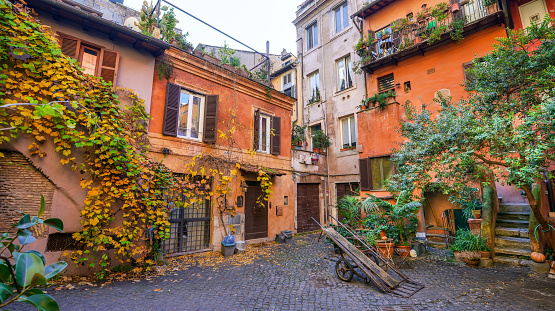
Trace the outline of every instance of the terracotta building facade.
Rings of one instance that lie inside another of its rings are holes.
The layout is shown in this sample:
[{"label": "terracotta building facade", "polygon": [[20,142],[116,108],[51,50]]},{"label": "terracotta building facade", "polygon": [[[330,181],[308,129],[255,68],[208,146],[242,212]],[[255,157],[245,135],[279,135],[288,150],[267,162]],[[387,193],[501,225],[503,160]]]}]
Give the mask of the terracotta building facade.
[{"label": "terracotta building facade", "polygon": [[[231,186],[232,192],[226,196],[226,204],[235,206],[235,217],[228,213],[223,215],[209,202],[218,198],[203,198],[203,203],[196,208],[176,209],[172,212],[172,235],[164,246],[165,252],[170,254],[219,249],[227,228],[233,223],[236,240],[245,240],[249,243],[272,239],[283,230],[294,230],[295,215],[293,193],[293,184],[290,171],[291,111],[295,99],[265,86],[193,54],[173,48],[164,55],[164,61],[172,62],[173,72],[169,80],[163,77],[154,76],[152,103],[150,111],[152,119],[149,125],[149,137],[151,144],[151,157],[162,161],[175,173],[187,174],[187,165],[193,156],[201,154],[217,157],[232,156],[241,167]],[[268,201],[261,204],[256,200],[263,194],[257,172],[261,169],[267,169],[270,173],[273,193]],[[235,143],[232,147],[220,134],[229,133],[228,128],[233,114],[236,118],[238,131],[232,134]]]}]

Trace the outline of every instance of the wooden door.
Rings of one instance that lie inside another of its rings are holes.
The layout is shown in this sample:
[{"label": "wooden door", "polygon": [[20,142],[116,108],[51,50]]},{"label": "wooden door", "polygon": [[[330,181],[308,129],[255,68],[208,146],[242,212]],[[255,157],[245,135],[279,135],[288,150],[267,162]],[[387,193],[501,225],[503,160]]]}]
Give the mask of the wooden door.
[{"label": "wooden door", "polygon": [[317,223],[312,220],[312,217],[321,223],[320,216],[319,184],[299,184],[297,186],[297,232],[306,232],[320,229]]},{"label": "wooden door", "polygon": [[260,238],[268,238],[268,215],[267,202],[262,199],[262,189],[259,182],[247,181],[247,191],[245,194],[245,240],[248,240]]}]

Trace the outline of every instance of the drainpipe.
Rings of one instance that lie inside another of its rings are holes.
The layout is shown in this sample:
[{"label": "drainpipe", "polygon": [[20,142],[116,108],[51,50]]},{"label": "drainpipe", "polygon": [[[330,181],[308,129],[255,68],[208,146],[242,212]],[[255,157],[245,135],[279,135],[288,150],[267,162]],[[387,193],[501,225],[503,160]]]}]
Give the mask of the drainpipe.
[{"label": "drainpipe", "polygon": [[[322,41],[321,51],[322,69],[322,101],[324,116],[324,124],[326,136],[328,133],[327,110],[326,91],[325,69],[324,46],[324,38],[322,28],[324,27],[320,27],[321,29],[320,37]],[[326,162],[326,169],[327,167],[326,175],[324,198],[325,197],[324,203],[325,212],[324,210],[325,220],[326,224],[330,222],[329,217],[330,213],[329,208],[329,195],[326,196],[326,192],[330,191],[330,183],[329,166],[329,162],[330,150],[328,145],[327,149]],[[319,15],[321,16],[320,20],[323,20],[323,12]]]}]

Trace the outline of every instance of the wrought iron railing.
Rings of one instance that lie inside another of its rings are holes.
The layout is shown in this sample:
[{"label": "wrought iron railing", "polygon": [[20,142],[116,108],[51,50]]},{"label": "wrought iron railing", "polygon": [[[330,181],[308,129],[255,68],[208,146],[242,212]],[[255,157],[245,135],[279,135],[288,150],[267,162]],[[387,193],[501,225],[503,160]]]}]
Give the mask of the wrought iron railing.
[{"label": "wrought iron railing", "polygon": [[[379,32],[377,37],[364,49],[357,51],[363,58],[363,63],[370,63],[392,55],[426,41],[431,44],[435,41],[438,41],[443,34],[458,31],[462,33],[462,27],[477,21],[498,11],[497,4],[484,5],[489,0],[473,0],[459,7],[458,11],[450,8],[446,18],[440,20],[432,16],[428,16],[419,20],[415,19],[401,31],[393,31],[390,35],[391,30]],[[451,36],[455,39],[457,36]]]}]

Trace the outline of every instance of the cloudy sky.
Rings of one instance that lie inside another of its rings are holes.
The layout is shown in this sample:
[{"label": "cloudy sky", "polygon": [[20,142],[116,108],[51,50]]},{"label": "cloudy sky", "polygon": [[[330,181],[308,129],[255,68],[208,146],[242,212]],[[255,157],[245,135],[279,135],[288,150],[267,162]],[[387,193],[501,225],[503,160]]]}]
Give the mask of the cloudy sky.
[{"label": "cloudy sky", "polygon": [[[284,48],[296,54],[296,37],[295,28],[292,22],[295,17],[295,11],[302,0],[173,0],[168,1],[200,19],[260,52],[266,52],[266,41],[270,40],[270,53],[279,55]],[[199,43],[220,46],[226,41],[231,48],[247,50],[248,49],[179,11],[175,10],[179,22],[178,27],[189,33],[188,40],[195,46]],[[124,0],[124,5],[135,9],[140,10],[143,0]],[[154,4],[157,0],[152,0]]]}]

